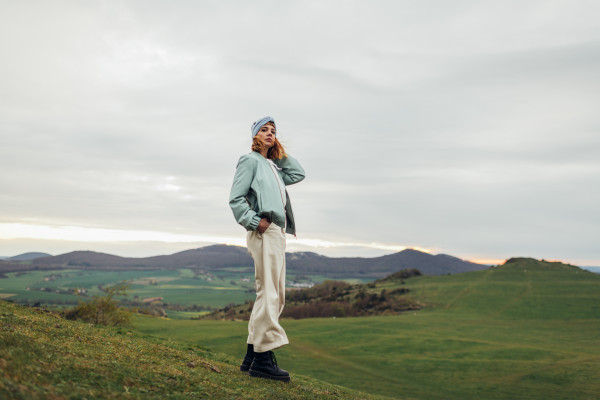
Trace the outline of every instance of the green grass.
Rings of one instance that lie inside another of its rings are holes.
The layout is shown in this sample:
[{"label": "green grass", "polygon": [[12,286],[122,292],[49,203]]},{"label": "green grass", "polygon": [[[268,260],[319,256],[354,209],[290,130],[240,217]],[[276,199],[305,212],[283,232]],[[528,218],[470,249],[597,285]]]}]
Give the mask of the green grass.
[{"label": "green grass", "polygon": [[[411,315],[334,319],[286,320],[282,322],[292,343],[277,352],[281,366],[293,371],[345,386],[392,397],[408,396],[423,399],[453,399],[476,398],[496,399],[529,398],[534,399],[587,398],[600,389],[600,350],[597,345],[600,341],[600,322],[587,320],[555,321],[544,320],[531,322],[511,320],[488,322],[452,317],[445,318],[434,312],[419,312]],[[144,317],[136,319],[136,328],[145,333],[165,337],[175,341],[193,344],[242,358],[248,325],[241,321],[168,321]],[[531,377],[545,376],[543,382]],[[571,372],[574,367],[579,371],[575,376]]]},{"label": "green grass", "polygon": [[[141,299],[151,297],[163,297],[165,302],[187,306],[194,304],[215,307],[222,307],[230,303],[242,303],[246,300],[254,298],[254,294],[246,290],[252,286],[254,282],[240,282],[241,277],[251,277],[247,273],[241,274],[229,271],[225,271],[203,279],[194,279],[193,271],[186,269],[180,270],[122,271],[74,270],[40,271],[34,271],[18,276],[14,273],[8,273],[9,279],[0,279],[0,294],[10,294],[10,299],[16,302],[41,303],[49,306],[69,302],[76,305],[78,298],[75,294],[48,292],[36,290],[42,288],[50,288],[54,290],[72,290],[76,288],[87,288],[89,295],[102,294],[97,285],[109,286],[124,281],[132,282],[129,292],[131,298],[136,295]],[[44,280],[51,275],[59,276],[56,280]],[[153,279],[156,284],[150,284]],[[230,282],[235,280],[236,284]]]},{"label": "green grass", "polygon": [[294,374],[289,384],[250,377],[238,370],[238,359],[205,350],[198,346],[184,345],[150,337],[142,337],[129,329],[100,327],[62,319],[43,310],[23,307],[0,300],[0,399],[11,399],[196,399],[376,399],[381,397],[369,395]]},{"label": "green grass", "polygon": [[[287,331],[291,344],[277,351],[282,368],[348,387],[392,397],[432,399],[594,399],[600,391],[600,276],[565,265],[522,260],[517,264],[508,264],[499,268],[441,277],[421,277],[407,280],[405,286],[411,290],[410,295],[427,305],[425,309],[396,316],[327,319],[283,320],[282,324]],[[240,360],[243,355],[248,326],[243,321],[169,321],[142,317],[136,320],[136,328],[142,332],[232,355]],[[396,287],[398,283],[385,282],[373,290]]]},{"label": "green grass", "polygon": [[526,259],[520,262],[486,270],[453,275],[444,277],[423,277],[408,281],[408,286],[419,299],[428,304],[431,308],[451,310],[452,314],[463,314],[479,319],[578,319],[585,318],[600,319],[600,305],[598,301],[600,294],[600,275],[558,263],[542,263]]},{"label": "green grass", "polygon": [[197,318],[208,313],[208,311],[183,311],[167,310],[167,318],[172,319],[184,319],[188,320],[192,318]]}]

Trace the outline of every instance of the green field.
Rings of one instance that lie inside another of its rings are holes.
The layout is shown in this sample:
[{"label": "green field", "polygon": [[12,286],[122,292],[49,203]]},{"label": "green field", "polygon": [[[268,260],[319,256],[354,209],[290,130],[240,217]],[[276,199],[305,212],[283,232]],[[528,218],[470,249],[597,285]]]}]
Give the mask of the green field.
[{"label": "green field", "polygon": [[[292,343],[277,352],[281,366],[298,373],[359,390],[398,398],[443,399],[593,399],[600,397],[600,276],[561,264],[520,260],[497,268],[449,276],[433,277],[426,276],[407,280],[405,286],[411,290],[411,295],[428,305],[425,309],[396,316],[325,319],[285,320],[282,323]],[[136,329],[148,335],[158,336],[228,354],[242,360],[247,324],[241,321],[201,321],[173,320],[137,317]],[[392,283],[384,282],[377,290],[394,287]]]},{"label": "green field", "polygon": [[203,315],[205,315],[210,312],[208,311],[182,311],[168,310],[168,315],[167,317],[171,319],[184,319],[188,320],[193,318],[197,318]]},{"label": "green field", "polygon": [[33,271],[22,274],[8,273],[8,279],[0,279],[0,296],[18,303],[31,304],[38,303],[48,307],[77,304],[78,298],[72,290],[86,288],[88,296],[97,295],[102,293],[98,286],[109,286],[124,281],[130,283],[129,298],[140,300],[146,298],[163,297],[163,302],[185,306],[197,305],[217,308],[232,303],[242,303],[249,299],[253,299],[255,295],[251,290],[253,286],[253,272],[248,272],[248,268],[234,270],[225,270],[214,273],[196,274],[188,269],[170,270],[134,271],[65,270],[47,271]]},{"label": "green field", "polygon": [[[229,267],[215,272],[199,271],[188,269],[164,270],[109,271],[82,269],[46,271],[30,271],[23,273],[7,273],[8,279],[0,279],[0,299],[4,298],[20,304],[36,305],[57,309],[68,308],[77,304],[79,297],[74,293],[74,289],[87,289],[87,297],[103,294],[98,285],[109,286],[125,281],[130,284],[128,299],[140,302],[144,299],[162,297],[164,302],[172,306],[176,305],[189,308],[194,305],[206,308],[222,308],[229,304],[240,304],[255,298],[254,287],[254,271],[252,267]],[[322,282],[327,277],[316,275],[306,276],[311,282]],[[183,314],[175,313],[171,309],[168,313],[183,319]],[[353,283],[360,283],[356,280],[347,279]],[[289,275],[288,279],[294,279],[295,275]],[[197,312],[189,316],[199,316]]]}]

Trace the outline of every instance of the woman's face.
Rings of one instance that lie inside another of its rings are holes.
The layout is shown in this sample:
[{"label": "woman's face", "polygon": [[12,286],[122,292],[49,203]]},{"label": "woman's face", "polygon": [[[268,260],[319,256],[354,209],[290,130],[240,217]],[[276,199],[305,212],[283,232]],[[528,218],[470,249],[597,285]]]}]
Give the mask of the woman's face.
[{"label": "woman's face", "polygon": [[269,148],[273,146],[275,141],[276,133],[275,127],[271,124],[267,123],[268,124],[263,125],[260,129],[256,136]]}]

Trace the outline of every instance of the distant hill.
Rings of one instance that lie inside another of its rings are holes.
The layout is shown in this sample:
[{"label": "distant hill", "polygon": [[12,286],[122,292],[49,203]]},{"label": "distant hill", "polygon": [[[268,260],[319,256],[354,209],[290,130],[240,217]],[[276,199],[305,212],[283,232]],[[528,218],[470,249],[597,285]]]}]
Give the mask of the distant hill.
[{"label": "distant hill", "polygon": [[252,265],[252,260],[246,249],[238,246],[214,245],[196,249],[188,250],[169,255],[140,258],[134,258],[122,257],[109,254],[90,251],[76,251],[60,255],[36,259],[35,263],[39,265],[51,266],[86,267],[96,267],[104,269],[169,269],[190,267],[210,269],[218,269],[224,267]]},{"label": "distant hill", "polygon": [[[355,257],[351,258],[332,258],[309,252],[286,253],[286,262],[288,274],[302,275],[307,274],[317,274],[335,278],[340,276],[370,279],[381,278],[402,269],[415,268],[428,275],[444,275],[484,269],[489,266],[469,262],[445,254],[433,255],[413,250],[405,250],[400,252],[380,257],[368,258]],[[253,261],[245,247],[223,245],[214,245],[168,255],[142,258],[129,258],[89,251],[77,251],[65,254],[35,259],[34,265],[45,270],[52,266],[61,268],[84,267],[104,269],[159,269],[192,268],[211,270],[216,270],[227,267],[253,267]]]},{"label": "distant hill", "polygon": [[11,257],[7,257],[6,259],[12,261],[30,261],[36,259],[36,258],[47,257],[51,256],[51,255],[47,253],[37,252],[28,252],[15,256]]},{"label": "distant hill", "polygon": [[308,252],[288,253],[286,259],[288,271],[298,273],[313,274],[317,273],[332,277],[339,276],[345,276],[381,278],[403,269],[415,268],[427,275],[444,275],[484,269],[489,266],[469,262],[444,254],[434,255],[410,249],[399,252],[374,258],[332,258]]},{"label": "distant hill", "polygon": [[35,260],[35,264],[45,266],[84,267],[103,267],[107,269],[112,269],[115,267],[123,268],[124,267],[140,267],[148,265],[141,258],[129,258],[117,256],[105,253],[101,253],[92,251],[76,251],[55,256],[45,257]]}]

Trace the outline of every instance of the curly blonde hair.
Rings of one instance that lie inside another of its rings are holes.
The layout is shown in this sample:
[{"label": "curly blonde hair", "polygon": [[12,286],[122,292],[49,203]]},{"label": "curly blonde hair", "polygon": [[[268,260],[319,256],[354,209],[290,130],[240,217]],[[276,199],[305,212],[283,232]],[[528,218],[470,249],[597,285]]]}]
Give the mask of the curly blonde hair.
[{"label": "curly blonde hair", "polygon": [[[272,160],[277,159],[282,159],[283,157],[287,157],[284,147],[280,141],[275,137],[274,140],[273,146],[268,150],[267,154],[267,158]],[[252,151],[260,152],[265,144],[258,136],[254,136],[251,148]],[[264,125],[270,125],[274,126],[274,124],[270,122]]]}]

